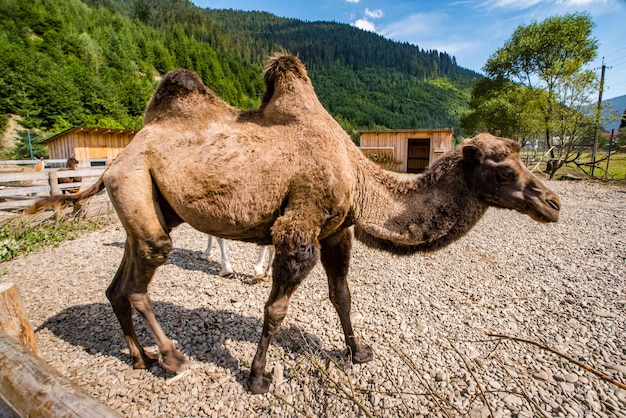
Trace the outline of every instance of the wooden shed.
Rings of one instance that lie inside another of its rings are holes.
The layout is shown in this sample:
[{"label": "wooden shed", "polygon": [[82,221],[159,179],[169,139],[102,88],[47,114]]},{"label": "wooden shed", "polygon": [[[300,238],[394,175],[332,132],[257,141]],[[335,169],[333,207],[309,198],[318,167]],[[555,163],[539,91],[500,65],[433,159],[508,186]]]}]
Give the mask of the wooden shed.
[{"label": "wooden shed", "polygon": [[83,160],[96,159],[114,159],[124,147],[129,144],[137,131],[132,130],[100,128],[77,126],[62,132],[44,141],[43,144],[47,146],[50,159],[67,159],[72,156],[80,162],[80,167],[89,164]]},{"label": "wooden shed", "polygon": [[360,131],[360,147],[364,154],[370,159],[384,168],[397,172],[414,173],[421,173],[433,162],[452,147],[453,128],[438,129],[390,130],[372,131]]}]

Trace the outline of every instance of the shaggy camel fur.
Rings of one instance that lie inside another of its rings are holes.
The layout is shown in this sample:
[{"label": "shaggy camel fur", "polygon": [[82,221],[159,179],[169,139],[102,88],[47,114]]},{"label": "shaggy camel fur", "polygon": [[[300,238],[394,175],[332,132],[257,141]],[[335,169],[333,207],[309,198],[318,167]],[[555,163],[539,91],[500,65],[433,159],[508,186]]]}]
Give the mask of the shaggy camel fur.
[{"label": "shaggy camel fur", "polygon": [[178,373],[186,360],[163,331],[155,316],[146,290],[157,268],[164,263],[173,247],[169,232],[183,221],[202,232],[224,238],[274,246],[273,283],[265,308],[261,335],[247,384],[252,393],[268,392],[272,376],[266,372],[266,357],[270,341],[285,317],[292,294],[320,259],[328,277],[330,301],[337,310],[353,363],[372,361],[372,349],[357,339],[350,318],[351,298],[347,278],[354,225],[355,236],[367,245],[398,254],[408,254],[439,249],[466,234],[490,206],[516,210],[541,223],[558,221],[560,205],[559,197],[540,182],[519,160],[520,146],[515,141],[484,134],[469,139],[437,160],[424,174],[404,180],[387,173],[366,158],[318,100],[305,69],[297,57],[283,54],[271,58],[264,74],[266,89],[260,108],[241,112],[222,101],[192,72],[184,70],[171,71],[163,79],[147,106],[143,127],[92,187],[73,195],[49,197],[38,207],[60,200],[82,200],[105,187],[128,235],[121,264],[106,292],[124,332],[135,368],[151,367],[158,357],[144,350],[137,338],[131,314],[133,306],[142,316],[157,343],[164,369]]},{"label": "shaggy camel fur", "polygon": [[[274,255],[274,250],[273,246],[269,245],[260,247],[258,259],[254,267],[254,274],[253,281],[269,281],[271,278],[271,267]],[[220,268],[219,276],[224,277],[234,274],[234,271],[228,257],[226,249],[225,240],[222,238],[217,238],[218,244],[221,254]],[[212,252],[214,241],[216,237],[208,234],[208,239],[207,246],[203,254],[203,259],[212,260]],[[269,251],[269,256],[267,264],[265,262],[265,256]]]}]

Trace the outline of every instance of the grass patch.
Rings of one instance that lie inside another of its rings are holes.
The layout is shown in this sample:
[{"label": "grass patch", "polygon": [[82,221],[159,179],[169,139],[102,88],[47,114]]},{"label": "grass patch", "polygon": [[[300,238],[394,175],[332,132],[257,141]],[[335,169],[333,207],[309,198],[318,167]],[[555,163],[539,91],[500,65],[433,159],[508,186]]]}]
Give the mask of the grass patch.
[{"label": "grass patch", "polygon": [[67,218],[61,221],[47,220],[37,224],[33,224],[25,221],[20,221],[19,223],[7,222],[0,226],[0,262],[8,261],[47,246],[58,246],[63,240],[71,240],[77,237],[81,231],[92,231],[101,227],[101,222],[97,220],[87,220],[75,218]]}]

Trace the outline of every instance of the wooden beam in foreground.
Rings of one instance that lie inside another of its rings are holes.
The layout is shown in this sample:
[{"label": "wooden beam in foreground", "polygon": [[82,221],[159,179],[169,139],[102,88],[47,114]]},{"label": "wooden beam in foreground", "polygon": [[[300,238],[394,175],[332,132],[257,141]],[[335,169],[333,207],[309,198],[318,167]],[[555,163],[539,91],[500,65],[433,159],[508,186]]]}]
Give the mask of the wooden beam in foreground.
[{"label": "wooden beam in foreground", "polygon": [[76,384],[60,374],[41,358],[35,355],[27,348],[18,343],[11,337],[0,331],[0,396],[19,416],[42,417],[80,417],[99,418],[120,417],[116,413],[92,397]]}]

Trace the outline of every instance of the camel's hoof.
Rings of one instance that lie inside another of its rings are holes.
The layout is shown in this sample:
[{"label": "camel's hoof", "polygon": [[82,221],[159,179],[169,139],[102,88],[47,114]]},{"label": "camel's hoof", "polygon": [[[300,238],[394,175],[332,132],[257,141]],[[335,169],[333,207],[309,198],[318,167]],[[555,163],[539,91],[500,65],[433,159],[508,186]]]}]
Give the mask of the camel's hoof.
[{"label": "camel's hoof", "polygon": [[266,282],[270,282],[271,280],[271,276],[268,276],[263,273],[259,273],[261,274],[257,274],[252,278],[251,282],[253,283]]},{"label": "camel's hoof", "polygon": [[251,374],[248,380],[248,388],[252,394],[260,394],[267,393],[269,390],[272,375],[269,373],[265,373],[261,375],[255,376]]},{"label": "camel's hoof", "polygon": [[133,369],[147,369],[158,363],[158,354],[155,352],[147,350],[144,350],[144,352],[140,358],[134,359],[133,364]]},{"label": "camel's hoof", "polygon": [[186,362],[185,356],[176,349],[172,349],[172,350],[166,353],[162,353],[162,359],[161,366],[166,370],[173,373],[178,373]]},{"label": "camel's hoof", "polygon": [[352,353],[351,358],[352,356],[352,362],[355,364],[365,363],[373,360],[373,351],[371,347],[369,346],[361,346],[361,349],[356,351],[357,352]]},{"label": "camel's hoof", "polygon": [[234,273],[234,271],[232,270],[222,270],[217,274],[221,277],[228,277],[233,275]]}]

